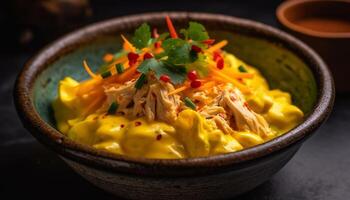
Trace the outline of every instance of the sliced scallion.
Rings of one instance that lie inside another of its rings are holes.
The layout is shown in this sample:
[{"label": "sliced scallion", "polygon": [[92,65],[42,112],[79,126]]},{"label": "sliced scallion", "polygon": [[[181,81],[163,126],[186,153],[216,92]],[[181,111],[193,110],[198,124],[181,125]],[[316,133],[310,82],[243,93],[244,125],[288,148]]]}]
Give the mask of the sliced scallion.
[{"label": "sliced scallion", "polygon": [[194,110],[196,110],[196,105],[195,104],[190,98],[186,97],[185,96],[184,101],[185,105],[190,108]]},{"label": "sliced scallion", "polygon": [[141,75],[138,79],[135,84],[135,88],[137,89],[141,89],[146,80],[146,75],[145,74],[141,74]]},{"label": "sliced scallion", "polygon": [[124,72],[124,68],[121,64],[117,64],[116,67],[117,73],[120,74]]},{"label": "sliced scallion", "polygon": [[110,71],[106,71],[102,73],[101,72],[101,77],[104,79],[110,77],[112,75]]},{"label": "sliced scallion", "polygon": [[240,72],[246,73],[247,71],[247,70],[244,66],[240,65],[238,68]]},{"label": "sliced scallion", "polygon": [[115,102],[111,103],[111,104],[107,112],[110,116],[111,115],[115,114],[115,113],[117,110],[119,105]]}]

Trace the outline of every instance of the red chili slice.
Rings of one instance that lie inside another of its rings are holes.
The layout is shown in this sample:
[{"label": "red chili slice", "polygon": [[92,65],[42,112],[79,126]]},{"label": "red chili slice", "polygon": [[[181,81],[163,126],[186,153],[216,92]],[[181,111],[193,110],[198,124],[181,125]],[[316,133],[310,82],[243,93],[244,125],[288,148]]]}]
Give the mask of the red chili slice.
[{"label": "red chili slice", "polygon": [[220,58],[222,58],[221,54],[219,53],[221,52],[216,51],[214,52],[213,53],[213,60],[216,61]]},{"label": "red chili slice", "polygon": [[136,121],[135,124],[135,126],[140,126],[142,123],[140,121]]},{"label": "red chili slice", "polygon": [[224,68],[224,60],[221,58],[220,58],[217,60],[216,67],[221,70],[222,69]]},{"label": "red chili slice", "polygon": [[127,54],[128,58],[130,67],[131,66],[136,63],[138,58],[139,58],[139,55],[135,53],[131,52]]},{"label": "red chili slice", "polygon": [[192,71],[189,71],[187,75],[188,79],[192,81],[198,78],[197,72],[194,70],[190,70]]},{"label": "red chili slice", "polygon": [[212,45],[215,41],[214,39],[208,39],[201,42],[208,45]]},{"label": "red chili slice", "polygon": [[157,42],[154,44],[155,48],[160,48],[161,47],[161,43],[159,42]]},{"label": "red chili slice", "polygon": [[193,45],[191,46],[191,50],[192,50],[198,53],[202,52],[202,49],[199,47],[195,45]]},{"label": "red chili slice", "polygon": [[145,53],[143,59],[145,60],[153,58],[153,55],[150,53]]},{"label": "red chili slice", "polygon": [[194,79],[191,83],[191,87],[193,88],[197,88],[201,86],[201,81],[197,79],[195,81]]},{"label": "red chili slice", "polygon": [[156,140],[161,140],[162,136],[163,135],[159,134],[156,136]]},{"label": "red chili slice", "polygon": [[170,81],[170,77],[167,75],[162,75],[161,77],[160,75],[160,80],[164,82],[169,82]]}]

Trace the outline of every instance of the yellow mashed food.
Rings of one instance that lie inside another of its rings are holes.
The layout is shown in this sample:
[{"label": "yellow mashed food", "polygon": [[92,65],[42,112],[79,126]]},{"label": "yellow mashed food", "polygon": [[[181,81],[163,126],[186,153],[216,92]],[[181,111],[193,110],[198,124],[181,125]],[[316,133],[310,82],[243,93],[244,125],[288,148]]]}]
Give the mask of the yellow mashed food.
[{"label": "yellow mashed food", "polygon": [[75,141],[118,154],[126,155],[136,157],[169,159],[176,158],[187,158],[213,155],[237,151],[263,143],[276,137],[288,131],[300,123],[303,117],[303,112],[292,103],[290,94],[276,89],[271,91],[263,76],[254,68],[248,66],[231,54],[225,53],[225,63],[229,63],[229,67],[237,69],[241,65],[245,66],[249,72],[254,74],[254,77],[245,81],[245,83],[253,92],[243,95],[251,110],[264,118],[271,129],[268,133],[257,133],[253,132],[248,128],[245,130],[235,130],[228,134],[218,127],[213,120],[209,120],[195,110],[189,109],[184,109],[178,113],[176,120],[172,123],[168,123],[156,120],[152,121],[148,120],[144,117],[136,118],[132,118],[120,115],[107,115],[106,112],[97,111],[86,116],[82,114],[85,110],[86,105],[83,99],[77,97],[79,83],[68,76],[59,83],[58,98],[53,104],[58,129],[70,138]]}]

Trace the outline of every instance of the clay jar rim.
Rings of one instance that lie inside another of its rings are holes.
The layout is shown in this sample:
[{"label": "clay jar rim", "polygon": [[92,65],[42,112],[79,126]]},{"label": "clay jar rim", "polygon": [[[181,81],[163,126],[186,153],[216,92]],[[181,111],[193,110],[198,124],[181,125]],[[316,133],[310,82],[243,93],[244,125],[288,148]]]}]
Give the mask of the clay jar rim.
[{"label": "clay jar rim", "polygon": [[339,39],[350,38],[350,32],[325,32],[314,30],[298,25],[294,23],[286,16],[286,12],[291,9],[297,9],[299,5],[300,6],[311,4],[317,5],[320,3],[329,3],[338,4],[336,3],[348,4],[350,10],[350,1],[348,0],[291,0],[289,1],[285,1],[281,4],[278,7],[276,13],[277,18],[280,23],[286,27],[296,32],[302,33],[302,34],[315,37],[324,38],[330,38]]},{"label": "clay jar rim", "polygon": [[[18,114],[25,128],[42,143],[52,149],[65,158],[87,166],[115,172],[148,176],[179,176],[218,173],[223,170],[232,170],[232,166],[236,168],[257,164],[256,161],[284,150],[293,145],[301,142],[313,133],[327,118],[332,110],[334,99],[334,85],[332,75],[324,62],[313,50],[297,39],[288,34],[266,25],[256,22],[224,15],[216,14],[188,12],[158,12],[152,13],[133,15],[107,20],[82,28],[59,39],[49,45],[27,62],[17,79],[14,91],[14,100]],[[132,29],[146,21],[158,22],[164,19],[167,15],[171,17],[175,24],[191,20],[198,21],[220,30],[237,31],[263,38],[275,43],[280,43],[300,57],[307,63],[316,79],[318,90],[318,96],[313,109],[303,122],[290,131],[268,142],[241,151],[206,157],[179,159],[158,159],[136,158],[115,154],[77,143],[69,139],[43,120],[35,109],[33,101],[33,85],[40,73],[48,67],[50,63],[78,47],[83,43],[106,33],[119,32]]]}]

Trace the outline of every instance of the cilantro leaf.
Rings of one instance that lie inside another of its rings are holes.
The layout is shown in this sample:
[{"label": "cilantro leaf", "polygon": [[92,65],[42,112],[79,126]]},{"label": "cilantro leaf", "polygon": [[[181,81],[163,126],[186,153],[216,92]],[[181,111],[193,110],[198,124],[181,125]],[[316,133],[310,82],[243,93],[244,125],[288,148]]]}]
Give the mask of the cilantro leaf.
[{"label": "cilantro leaf", "polygon": [[168,75],[174,84],[178,84],[183,83],[186,77],[186,69],[182,66],[172,66],[165,62],[156,60],[157,59],[151,58],[153,59],[148,59],[142,62],[140,65],[137,70],[142,73],[145,74],[150,73],[148,72],[153,71],[158,80],[162,75]]},{"label": "cilantro leaf", "polygon": [[191,62],[190,52],[191,48],[189,43],[184,40],[176,38],[177,39],[170,38],[163,41],[162,46],[164,48],[165,52],[168,57],[167,62],[175,65],[179,65],[186,64]]},{"label": "cilantro leaf", "polygon": [[189,38],[195,41],[202,41],[208,39],[209,39],[208,33],[207,32],[205,28],[202,24],[195,22],[189,22],[189,26],[186,33]]},{"label": "cilantro leaf", "polygon": [[141,49],[149,45],[149,43],[151,39],[151,34],[150,27],[147,23],[143,23],[140,27],[135,30],[134,37],[132,38],[132,42],[135,47],[139,49]]}]

